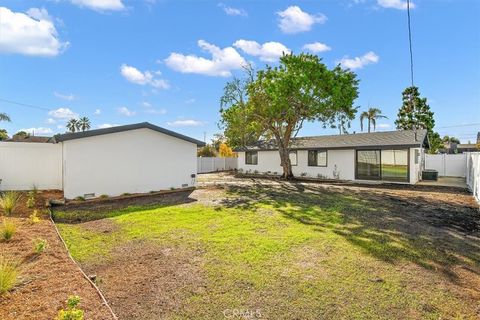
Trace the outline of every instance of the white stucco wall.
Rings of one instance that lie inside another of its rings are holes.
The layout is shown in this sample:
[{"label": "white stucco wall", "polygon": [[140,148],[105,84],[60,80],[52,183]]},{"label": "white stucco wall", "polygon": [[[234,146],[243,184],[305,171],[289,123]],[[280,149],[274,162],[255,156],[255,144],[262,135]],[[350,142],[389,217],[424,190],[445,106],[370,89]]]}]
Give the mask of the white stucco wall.
[{"label": "white stucco wall", "polygon": [[173,188],[181,188],[183,184],[193,186],[195,182],[190,176],[197,173],[196,145],[186,141],[148,129],[138,129],[118,133],[108,134],[73,140],[63,141],[64,169],[64,193],[66,198],[70,199],[87,194],[94,193],[96,197],[105,194],[111,196],[119,195],[123,193],[142,193]]},{"label": "white stucco wall", "polygon": [[[349,149],[345,150],[327,150],[327,167],[320,167],[308,166],[308,150],[297,150],[297,166],[292,166],[292,169],[295,176],[299,176],[303,173],[307,173],[307,177],[312,177],[317,178],[319,174],[330,179],[334,179],[334,175],[335,165],[341,180],[354,180],[355,174],[355,169],[354,165],[355,159],[355,154],[353,149]],[[269,171],[281,174],[283,171],[280,165],[280,157],[278,151],[258,151],[258,165],[249,165],[245,164],[245,152],[239,152],[238,164],[238,168],[244,171],[250,170],[253,172],[255,169],[261,173]]]},{"label": "white stucco wall", "polygon": [[34,186],[41,190],[50,189],[62,189],[62,150],[61,145],[49,143],[2,142],[0,142],[0,179],[2,179],[0,186],[0,190],[31,190]]},{"label": "white stucco wall", "polygon": [[[414,184],[421,180],[422,163],[423,155],[422,156],[423,149],[417,148],[410,148],[410,184]],[[415,163],[416,161],[416,151],[414,150],[418,150],[418,157],[417,162],[419,163]]]}]

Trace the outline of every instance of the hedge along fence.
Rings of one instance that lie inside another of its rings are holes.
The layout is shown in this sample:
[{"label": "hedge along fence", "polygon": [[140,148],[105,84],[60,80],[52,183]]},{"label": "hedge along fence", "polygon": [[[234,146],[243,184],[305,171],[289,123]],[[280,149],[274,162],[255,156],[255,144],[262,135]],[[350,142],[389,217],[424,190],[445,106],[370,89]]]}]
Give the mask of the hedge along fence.
[{"label": "hedge along fence", "polygon": [[238,165],[237,166],[238,158],[234,157],[222,158],[224,157],[197,157],[197,173],[204,173],[221,171],[225,171],[237,169]]},{"label": "hedge along fence", "polygon": [[5,142],[0,142],[0,190],[31,190],[34,186],[40,189],[62,189],[62,146],[58,144],[48,143]]}]

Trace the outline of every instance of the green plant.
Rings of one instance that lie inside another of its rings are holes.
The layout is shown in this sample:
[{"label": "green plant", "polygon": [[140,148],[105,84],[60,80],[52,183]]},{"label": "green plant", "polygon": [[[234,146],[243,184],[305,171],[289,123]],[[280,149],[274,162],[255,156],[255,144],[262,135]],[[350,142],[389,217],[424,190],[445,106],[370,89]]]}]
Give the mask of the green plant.
[{"label": "green plant", "polygon": [[85,198],[82,196],[78,196],[73,200],[80,201],[85,201]]},{"label": "green plant", "polygon": [[34,191],[29,191],[27,200],[26,205],[29,208],[33,208],[35,205],[35,195]]},{"label": "green plant", "polygon": [[18,280],[18,268],[17,264],[12,261],[7,259],[3,256],[0,256],[0,295],[12,289],[16,284]]},{"label": "green plant", "polygon": [[84,311],[76,307],[80,304],[80,297],[78,296],[70,296],[66,302],[67,305],[66,310],[63,309],[59,311],[56,320],[83,320],[84,318]]},{"label": "green plant", "polygon": [[106,199],[110,197],[106,194],[103,194],[99,196],[99,198],[104,199]]},{"label": "green plant", "polygon": [[34,242],[34,251],[36,254],[40,254],[46,250],[48,246],[47,240],[43,239],[35,239]]},{"label": "green plant", "polygon": [[16,232],[16,228],[15,224],[11,221],[6,219],[4,219],[3,226],[1,230],[1,235],[3,239],[7,241],[11,239],[15,233]]},{"label": "green plant", "polygon": [[37,223],[41,220],[40,219],[38,216],[38,210],[34,209],[32,213],[29,217],[31,222],[33,223]]},{"label": "green plant", "polygon": [[129,196],[132,194],[128,193],[122,193],[121,196]]},{"label": "green plant", "polygon": [[0,207],[2,207],[6,215],[10,215],[14,210],[20,198],[20,196],[18,192],[12,191],[8,191],[3,193],[0,195]]}]

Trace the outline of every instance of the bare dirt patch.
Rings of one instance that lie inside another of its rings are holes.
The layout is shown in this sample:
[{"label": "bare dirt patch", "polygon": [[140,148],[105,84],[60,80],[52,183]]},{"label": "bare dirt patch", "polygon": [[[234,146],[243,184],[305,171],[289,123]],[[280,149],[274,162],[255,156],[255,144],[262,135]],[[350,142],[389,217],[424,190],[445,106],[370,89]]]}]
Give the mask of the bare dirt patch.
[{"label": "bare dirt patch", "polygon": [[108,264],[84,264],[85,272],[96,274],[97,278],[97,283],[120,319],[160,319],[167,318],[173,314],[178,315],[188,311],[188,298],[204,291],[206,286],[201,269],[202,259],[199,251],[192,252],[183,248],[159,246],[151,242],[145,241],[130,241],[115,249]]},{"label": "bare dirt patch", "polygon": [[[78,295],[82,298],[80,307],[85,311],[85,319],[112,319],[111,315],[92,286],[82,275],[75,263],[68,258],[67,253],[50,220],[44,215],[39,223],[32,224],[27,217],[33,211],[25,206],[26,195],[24,193],[22,200],[13,217],[8,217],[16,224],[17,231],[9,242],[0,242],[0,254],[10,258],[20,263],[21,278],[19,283],[12,291],[0,296],[0,319],[4,320],[15,319],[53,319],[61,308],[65,308],[65,300],[71,295]],[[39,193],[36,205],[38,211],[45,209],[43,205],[46,199],[52,197],[61,198],[62,193],[57,191],[50,192],[44,191]],[[39,255],[33,254],[33,241],[38,238],[47,239],[48,247],[46,251]]]}]

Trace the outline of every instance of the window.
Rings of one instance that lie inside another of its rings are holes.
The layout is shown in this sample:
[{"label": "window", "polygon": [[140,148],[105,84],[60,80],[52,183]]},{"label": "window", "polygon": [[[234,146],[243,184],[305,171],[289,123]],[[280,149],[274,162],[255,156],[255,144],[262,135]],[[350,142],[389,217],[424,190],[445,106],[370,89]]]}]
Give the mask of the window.
[{"label": "window", "polygon": [[357,150],[357,179],[366,179],[370,180],[381,179],[380,160],[380,150]]},{"label": "window", "polygon": [[407,149],[398,150],[392,149],[387,149],[383,150],[356,150],[356,179],[375,180],[383,180],[390,181],[407,182],[409,181],[408,172],[409,172],[408,153]]},{"label": "window", "polygon": [[252,165],[257,165],[258,163],[258,152],[256,151],[247,151],[245,154],[245,164]]},{"label": "window", "polygon": [[308,153],[308,166],[313,166],[326,167],[327,165],[327,151],[325,150],[309,150]]},{"label": "window", "polygon": [[381,153],[382,179],[384,180],[395,181],[408,182],[408,150],[382,150]]},{"label": "window", "polygon": [[298,162],[297,161],[297,151],[290,151],[289,155],[291,164],[293,166],[297,166]]}]

